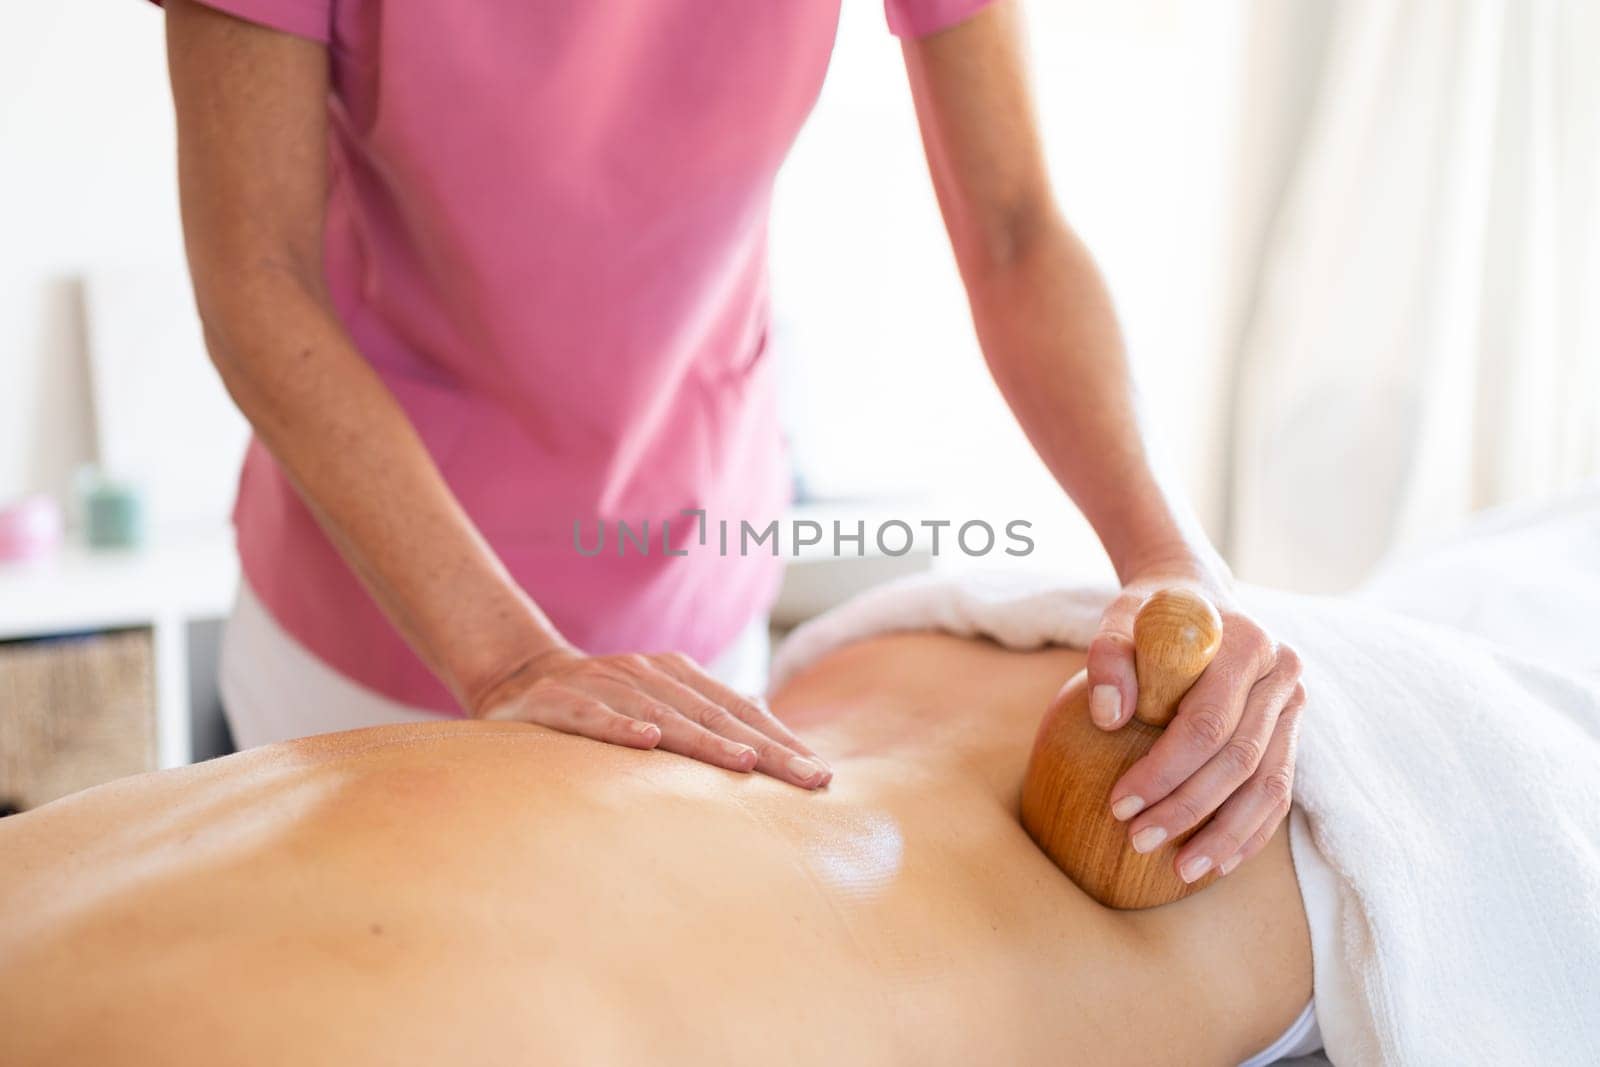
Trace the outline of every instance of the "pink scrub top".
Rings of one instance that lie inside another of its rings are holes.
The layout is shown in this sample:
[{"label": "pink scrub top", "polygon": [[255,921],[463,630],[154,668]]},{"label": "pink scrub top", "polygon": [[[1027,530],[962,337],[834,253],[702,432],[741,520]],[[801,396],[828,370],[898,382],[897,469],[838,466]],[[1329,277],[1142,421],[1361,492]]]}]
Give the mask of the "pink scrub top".
[{"label": "pink scrub top", "polygon": [[[331,64],[331,176],[325,242],[327,280],[340,320],[405,410],[461,503],[515,578],[573,643],[593,653],[676,649],[709,661],[772,602],[782,565],[768,550],[720,556],[715,535],[698,545],[691,519],[672,523],[673,557],[662,552],[658,523],[688,509],[761,526],[782,515],[789,488],[768,340],[767,222],[774,177],[819,92],[835,37],[839,0],[478,0],[204,0],[235,16],[327,45]],[[455,702],[373,603],[262,444],[249,446],[234,515],[242,567],[251,589],[286,630],[337,671],[397,701],[459,715]],[[967,18],[989,0],[885,0],[890,30],[902,36],[924,36]],[[650,520],[651,552],[616,552],[615,522]],[[601,522],[610,535],[600,555],[582,556],[573,545],[576,520],[589,548]]]}]

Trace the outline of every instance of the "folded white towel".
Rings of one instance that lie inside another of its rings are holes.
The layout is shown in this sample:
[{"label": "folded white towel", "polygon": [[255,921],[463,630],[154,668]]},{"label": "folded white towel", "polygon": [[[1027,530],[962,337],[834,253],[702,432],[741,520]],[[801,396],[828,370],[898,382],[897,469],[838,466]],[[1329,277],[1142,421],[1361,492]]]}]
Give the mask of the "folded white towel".
[{"label": "folded white towel", "polygon": [[[1309,699],[1302,726],[1295,799],[1328,870],[1335,904],[1312,915],[1318,1016],[1331,1061],[1352,1064],[1600,1063],[1600,684],[1530,661],[1468,634],[1400,616],[1373,604],[1246,589],[1241,599],[1270,632],[1302,653]],[[1084,647],[1110,591],[1067,587],[1034,574],[949,577],[920,576],[873,590],[796,631],[776,657],[774,685],[835,648],[882,632],[923,629],[986,637],[1018,650],[1053,644]]]},{"label": "folded white towel", "polygon": [[1113,593],[1109,587],[1066,586],[1036,573],[1010,571],[968,573],[956,579],[929,571],[866,590],[839,607],[795,629],[776,651],[768,688],[775,690],[797,671],[837,649],[878,634],[907,630],[934,630],[960,636],[988,638],[1010,649],[1029,650],[1052,646],[1084,648],[1097,630],[1099,619]]}]

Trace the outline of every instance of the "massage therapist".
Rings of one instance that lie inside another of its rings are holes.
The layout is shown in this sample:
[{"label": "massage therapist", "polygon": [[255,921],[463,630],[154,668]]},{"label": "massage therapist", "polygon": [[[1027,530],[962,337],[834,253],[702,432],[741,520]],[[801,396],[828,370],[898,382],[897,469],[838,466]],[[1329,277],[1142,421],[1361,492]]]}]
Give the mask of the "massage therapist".
[{"label": "massage therapist", "polygon": [[[655,747],[815,789],[832,772],[748,693],[781,563],[768,554],[575,553],[572,524],[676,517],[685,509],[763,522],[782,514],[788,488],[767,334],[766,226],[774,177],[819,91],[835,34],[838,0],[480,0],[168,0],[168,55],[177,116],[182,214],[199,311],[214,364],[254,429],[234,516],[246,583],[226,640],[222,689],[241,745],[382,721],[456,714],[523,720],[633,748]],[[988,365],[1038,452],[1098,533],[1125,586],[1089,653],[1094,718],[1107,729],[1126,723],[1134,707],[1131,612],[1151,588],[1182,581],[1206,588],[1224,611],[1225,644],[1166,735],[1109,798],[1141,849],[1215,816],[1178,857],[1185,876],[1234,865],[1263,843],[1287,810],[1300,692],[1296,659],[1232,606],[1229,573],[1145,452],[1118,325],[1096,265],[1053,203],[1027,91],[1016,0],[887,0],[889,28],[900,36],[935,186]],[[696,534],[688,520],[673,526],[675,548]]]}]

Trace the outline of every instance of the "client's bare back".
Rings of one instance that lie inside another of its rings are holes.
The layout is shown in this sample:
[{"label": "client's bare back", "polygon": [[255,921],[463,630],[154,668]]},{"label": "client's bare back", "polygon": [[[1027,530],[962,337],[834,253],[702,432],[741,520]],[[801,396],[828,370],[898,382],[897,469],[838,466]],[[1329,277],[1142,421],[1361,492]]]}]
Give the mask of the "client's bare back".
[{"label": "client's bare back", "polygon": [[1018,784],[1039,710],[1079,660],[1068,652],[1021,656],[950,638],[910,636],[849,648],[805,675],[774,702],[809,731],[838,773],[821,796],[671,757],[599,745],[532,727],[463,723],[367,730],[265,749],[179,771],[128,779],[0,824],[0,1062],[213,1062],[220,1047],[237,1063],[690,1061],[814,1061],[848,1052],[852,1062],[1053,1061],[1065,1044],[1103,1062],[1153,1060],[1165,1052],[1221,1062],[1259,1046],[1294,1016],[1310,987],[1303,923],[1282,842],[1209,892],[1171,907],[1127,916],[1098,907],[1049,864],[1017,825]]}]

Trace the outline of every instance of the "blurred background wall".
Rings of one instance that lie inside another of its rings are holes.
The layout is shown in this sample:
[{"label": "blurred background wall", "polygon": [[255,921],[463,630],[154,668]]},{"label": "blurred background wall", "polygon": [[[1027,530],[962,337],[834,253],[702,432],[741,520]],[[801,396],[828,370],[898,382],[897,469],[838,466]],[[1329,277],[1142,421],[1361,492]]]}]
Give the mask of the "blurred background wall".
[{"label": "blurred background wall", "polygon": [[[1302,0],[1298,3],[1052,0],[1027,5],[1041,115],[1060,201],[1109,274],[1160,442],[1216,538],[1244,578],[1313,590],[1349,587],[1387,550],[1446,532],[1480,507],[1555,494],[1600,470],[1600,335],[1596,332],[1600,107],[1591,58],[1600,52],[1596,7],[1578,0]],[[1103,574],[1098,546],[1035,461],[986,378],[929,187],[897,51],[876,0],[846,0],[834,70],[781,183],[774,218],[775,333],[788,368],[788,419],[801,479],[816,499],[913,500],[915,514],[1030,518],[1041,535],[1033,564]],[[161,306],[186,316],[160,14],[137,0],[54,0],[11,10],[0,46],[0,502],[34,490],[67,496],[73,469],[102,450],[90,368],[127,314],[96,316],[92,307]],[[179,338],[162,374],[178,407],[216,403],[194,334],[167,328],[148,335]]]},{"label": "blurred background wall", "polygon": [[0,502],[30,490],[66,494],[72,470],[95,454],[82,285],[86,274],[101,267],[168,268],[181,261],[171,108],[165,80],[163,30],[159,12],[142,3],[107,0],[56,0],[10,6],[0,41],[0,371]]}]

